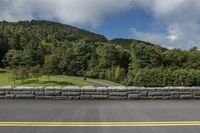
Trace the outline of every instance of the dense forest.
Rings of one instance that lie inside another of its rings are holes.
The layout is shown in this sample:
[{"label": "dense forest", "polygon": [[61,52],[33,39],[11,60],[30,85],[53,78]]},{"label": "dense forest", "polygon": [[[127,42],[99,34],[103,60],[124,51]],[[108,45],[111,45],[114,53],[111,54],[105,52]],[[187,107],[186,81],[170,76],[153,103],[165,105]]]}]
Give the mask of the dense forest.
[{"label": "dense forest", "polygon": [[144,86],[200,86],[200,52],[197,47],[192,48],[189,50],[173,49],[169,49],[153,44],[137,40],[129,39],[119,39],[107,40],[104,36],[70,26],[47,21],[32,21],[22,21],[14,23],[4,21],[0,23],[0,68],[4,68],[12,70],[12,79],[25,79],[31,77],[39,77],[42,75],[69,75],[105,79],[121,83],[125,85]]}]

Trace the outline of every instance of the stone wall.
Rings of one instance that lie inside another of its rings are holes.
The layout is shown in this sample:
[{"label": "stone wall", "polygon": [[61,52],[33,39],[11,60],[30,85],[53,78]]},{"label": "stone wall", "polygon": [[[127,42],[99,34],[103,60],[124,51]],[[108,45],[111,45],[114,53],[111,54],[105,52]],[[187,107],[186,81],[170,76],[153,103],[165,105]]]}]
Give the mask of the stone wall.
[{"label": "stone wall", "polygon": [[94,87],[90,86],[80,87],[75,86],[57,87],[14,87],[8,86],[6,87],[0,87],[0,99],[26,99],[47,100],[71,100],[75,99],[76,100],[80,99],[81,100],[95,100],[99,99],[118,100],[140,100],[153,99],[151,100],[158,99],[168,100],[195,99],[200,99],[200,87],[162,87],[158,88],[142,87],[126,87],[122,86],[110,87]]}]

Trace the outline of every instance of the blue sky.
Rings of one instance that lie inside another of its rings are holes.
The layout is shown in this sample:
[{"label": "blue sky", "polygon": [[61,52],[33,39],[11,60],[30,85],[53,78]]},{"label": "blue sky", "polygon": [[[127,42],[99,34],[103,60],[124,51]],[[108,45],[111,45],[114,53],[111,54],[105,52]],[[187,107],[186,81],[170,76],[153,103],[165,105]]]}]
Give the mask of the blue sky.
[{"label": "blue sky", "polygon": [[151,27],[151,26],[154,22],[153,16],[141,10],[137,9],[133,9],[127,11],[118,13],[111,16],[106,16],[105,21],[100,25],[102,26],[95,27],[75,25],[76,26],[87,29],[91,31],[105,35],[108,39],[119,38],[132,38],[130,31],[130,28],[134,27],[134,28],[139,30],[145,32],[152,30]]},{"label": "blue sky", "polygon": [[101,34],[105,35],[108,39],[119,38],[129,38],[141,40],[150,42],[161,45],[168,48],[175,48],[188,49],[194,46],[200,47],[200,4],[199,0],[0,0],[0,20],[13,21],[25,20],[40,19],[54,21],[75,26]]}]

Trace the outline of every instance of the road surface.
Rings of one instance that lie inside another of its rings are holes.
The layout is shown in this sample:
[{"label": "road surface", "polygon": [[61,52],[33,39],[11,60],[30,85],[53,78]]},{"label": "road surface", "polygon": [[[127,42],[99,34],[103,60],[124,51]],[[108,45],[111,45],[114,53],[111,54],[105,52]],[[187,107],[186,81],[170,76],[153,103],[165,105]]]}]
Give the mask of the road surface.
[{"label": "road surface", "polygon": [[[109,87],[110,86],[123,86],[118,83],[116,83],[109,81],[111,82],[105,82],[102,80],[88,78],[87,77],[86,81],[94,84],[97,86]],[[84,80],[84,78],[83,77],[79,77],[71,76],[72,78],[80,80]]]},{"label": "road surface", "polygon": [[[195,122],[200,120],[200,101],[51,101],[17,100],[0,100],[0,133],[198,133],[200,130],[200,122]],[[44,125],[41,127],[36,123],[40,124],[42,121]],[[183,122],[183,126],[180,126],[179,122]],[[64,124],[64,126],[55,126],[60,123],[60,125]],[[82,123],[81,127],[77,125]],[[168,124],[162,125],[163,122]],[[131,125],[125,126],[126,123]],[[52,122],[50,126],[48,122]],[[152,126],[153,122],[157,122]],[[88,125],[92,123],[92,127]],[[173,123],[172,126],[168,123]],[[12,125],[14,121],[15,126]],[[188,121],[191,124],[187,124]],[[6,123],[7,121],[6,125],[2,125]],[[25,122],[20,124],[20,122]],[[28,124],[27,122],[32,122]],[[114,124],[118,123],[118,125]],[[23,127],[16,127],[21,126]]]}]

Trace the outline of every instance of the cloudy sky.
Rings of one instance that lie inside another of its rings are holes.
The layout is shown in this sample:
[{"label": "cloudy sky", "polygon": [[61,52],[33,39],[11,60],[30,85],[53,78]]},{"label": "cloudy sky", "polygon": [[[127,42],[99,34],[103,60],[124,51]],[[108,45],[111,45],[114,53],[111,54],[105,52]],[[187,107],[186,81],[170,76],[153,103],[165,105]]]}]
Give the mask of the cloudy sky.
[{"label": "cloudy sky", "polygon": [[0,20],[12,21],[25,20],[38,19],[42,19],[54,21],[72,25],[105,35],[108,39],[117,38],[115,37],[141,39],[139,40],[149,41],[170,48],[179,48],[188,49],[194,46],[200,47],[200,0],[0,0]]}]

